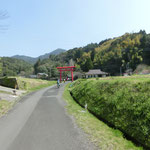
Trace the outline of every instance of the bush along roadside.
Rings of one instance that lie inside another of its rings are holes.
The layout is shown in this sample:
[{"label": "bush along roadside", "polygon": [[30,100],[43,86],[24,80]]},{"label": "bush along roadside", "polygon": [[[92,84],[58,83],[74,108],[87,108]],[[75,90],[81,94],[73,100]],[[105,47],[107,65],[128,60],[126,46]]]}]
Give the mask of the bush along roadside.
[{"label": "bush along roadside", "polygon": [[78,101],[78,103],[84,107],[86,103],[88,108],[92,113],[93,113],[100,118],[101,118],[116,128],[119,129],[142,145],[149,149],[150,149],[150,91],[150,80],[140,80],[116,79],[118,78],[111,80],[78,80],[71,85],[70,88],[72,96]]},{"label": "bush along roadside", "polygon": [[[69,86],[71,87],[71,85],[66,85],[63,97],[67,104],[66,106],[67,110],[68,113],[72,115],[75,120],[75,121],[80,128],[87,134],[89,139],[97,146],[102,150],[144,150],[142,149],[144,148],[135,146],[132,142],[125,139],[122,133],[118,130],[110,127],[102,121],[101,121],[98,119],[88,111],[83,108],[75,102],[75,101],[70,94],[70,90]],[[74,83],[76,83],[75,81]]]}]

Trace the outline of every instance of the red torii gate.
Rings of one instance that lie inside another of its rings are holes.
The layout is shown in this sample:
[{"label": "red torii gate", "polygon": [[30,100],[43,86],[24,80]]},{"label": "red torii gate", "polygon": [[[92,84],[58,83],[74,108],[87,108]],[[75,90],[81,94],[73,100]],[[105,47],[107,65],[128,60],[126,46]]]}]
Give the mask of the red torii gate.
[{"label": "red torii gate", "polygon": [[62,71],[71,71],[72,82],[73,80],[73,73],[75,66],[68,66],[66,67],[56,67],[60,72],[60,81],[61,83]]}]

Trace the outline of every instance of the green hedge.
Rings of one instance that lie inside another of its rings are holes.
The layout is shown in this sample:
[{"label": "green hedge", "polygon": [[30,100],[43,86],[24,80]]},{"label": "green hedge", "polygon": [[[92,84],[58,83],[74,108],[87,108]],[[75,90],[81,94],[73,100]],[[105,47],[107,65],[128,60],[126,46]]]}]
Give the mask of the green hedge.
[{"label": "green hedge", "polygon": [[118,80],[116,79],[113,80],[78,80],[72,84],[70,88],[72,96],[83,106],[84,106],[86,102],[88,105],[88,109],[95,114],[117,128],[121,130],[128,135],[133,138],[140,143],[150,148],[150,79],[142,80],[143,79],[138,80],[134,79],[135,80],[121,79]]},{"label": "green hedge", "polygon": [[18,89],[19,88],[17,82],[16,78],[11,78],[3,77],[5,78],[0,78],[0,85],[11,88],[13,88],[16,89],[14,88]]}]

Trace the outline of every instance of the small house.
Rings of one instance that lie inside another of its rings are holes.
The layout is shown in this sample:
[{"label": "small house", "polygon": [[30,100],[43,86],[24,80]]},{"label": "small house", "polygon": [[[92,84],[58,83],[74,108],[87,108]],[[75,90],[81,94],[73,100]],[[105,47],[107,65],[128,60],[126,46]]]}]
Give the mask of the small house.
[{"label": "small house", "polygon": [[93,70],[89,70],[89,72],[85,73],[85,77],[87,78],[98,77],[105,77],[109,74],[105,72],[104,72],[99,69],[91,69]]},{"label": "small house", "polygon": [[29,75],[29,79],[30,78],[36,79],[37,77],[37,75]]},{"label": "small house", "polygon": [[48,77],[48,74],[44,73],[39,73],[37,74],[37,78],[41,79],[39,78],[44,79]]}]

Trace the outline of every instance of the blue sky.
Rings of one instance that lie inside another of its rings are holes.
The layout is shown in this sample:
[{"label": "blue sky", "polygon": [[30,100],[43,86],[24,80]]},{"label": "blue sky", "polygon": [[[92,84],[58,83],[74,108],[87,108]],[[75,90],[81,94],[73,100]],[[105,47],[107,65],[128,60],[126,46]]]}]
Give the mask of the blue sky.
[{"label": "blue sky", "polygon": [[0,25],[8,25],[8,30],[4,32],[5,31],[0,30],[0,56],[10,56],[18,54],[21,55],[26,55],[35,57],[45,53],[47,53],[58,48],[69,49],[76,47],[84,46],[90,43],[98,43],[102,40],[109,38],[120,36],[127,32],[136,32],[143,28],[148,33],[150,33],[150,23],[149,19],[150,11],[149,7],[150,5],[150,0],[0,0],[0,10],[7,10],[10,17],[5,20],[0,20]]}]

